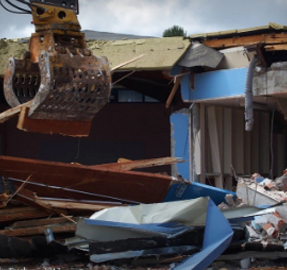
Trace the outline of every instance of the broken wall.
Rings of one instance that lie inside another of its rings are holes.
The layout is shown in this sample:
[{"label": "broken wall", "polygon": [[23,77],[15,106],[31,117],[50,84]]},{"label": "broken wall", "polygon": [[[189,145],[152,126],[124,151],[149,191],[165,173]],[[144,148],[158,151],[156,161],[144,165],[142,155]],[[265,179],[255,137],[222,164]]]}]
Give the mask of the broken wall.
[{"label": "broken wall", "polygon": [[287,139],[286,134],[286,123],[283,116],[278,111],[276,105],[287,120],[286,106],[287,102],[287,83],[286,76],[287,66],[286,62],[274,63],[269,67],[256,67],[253,80],[254,127],[251,132],[245,131],[245,119],[244,115],[246,79],[249,61],[245,52],[241,47],[221,51],[226,55],[224,59],[216,70],[196,73],[191,77],[189,73],[184,76],[181,82],[181,94],[185,103],[201,108],[191,117],[199,123],[200,129],[194,124],[190,132],[192,140],[191,169],[191,175],[199,175],[199,182],[211,184],[221,188],[232,189],[233,181],[231,164],[238,175],[249,175],[256,172],[272,178],[281,175],[287,164],[285,147]]},{"label": "broken wall", "polygon": [[258,110],[254,112],[254,126],[252,132],[246,132],[245,129],[244,109],[209,105],[202,105],[206,108],[204,109],[205,117],[205,136],[201,136],[201,140],[205,140],[205,148],[204,153],[199,153],[195,152],[195,156],[200,154],[205,156],[201,160],[204,164],[205,171],[200,173],[206,174],[204,178],[207,183],[211,183],[217,186],[221,185],[229,190],[232,186],[232,172],[231,167],[232,165],[238,175],[250,175],[256,171],[263,175],[268,177],[281,175],[286,166],[286,126],[280,114],[275,114],[273,118],[272,112]]}]

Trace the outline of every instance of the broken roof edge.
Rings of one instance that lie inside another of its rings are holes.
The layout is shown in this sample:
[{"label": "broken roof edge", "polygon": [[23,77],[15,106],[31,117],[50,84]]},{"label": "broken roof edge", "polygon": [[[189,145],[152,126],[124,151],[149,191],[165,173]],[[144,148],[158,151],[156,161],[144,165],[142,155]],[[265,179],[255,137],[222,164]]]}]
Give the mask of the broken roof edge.
[{"label": "broken roof edge", "polygon": [[[186,52],[191,45],[190,40],[183,37],[164,37],[158,38],[114,40],[87,40],[87,47],[92,50],[94,55],[98,57],[105,56],[108,58],[111,69],[136,57],[145,54],[144,57],[136,61],[116,70],[119,71],[129,71],[133,70],[137,71],[146,70],[170,70]],[[0,46],[0,74],[4,74],[5,72],[9,56],[12,56],[16,58],[22,58],[23,53],[27,48],[27,41],[23,42],[22,39],[14,40],[3,40],[3,46]]]},{"label": "broken roof edge", "polygon": [[145,56],[138,60],[132,63],[117,69],[117,71],[129,71],[133,70],[137,71],[146,70],[170,70],[186,52],[190,48],[191,44],[190,40],[183,37],[167,37],[163,38],[134,39],[107,41],[89,41],[87,45],[93,52],[97,56],[105,56],[108,58],[111,68],[113,68],[140,55],[144,54]]},{"label": "broken roof edge", "polygon": [[89,29],[85,29],[81,31],[85,33],[86,40],[100,40],[98,39],[107,40],[117,40],[136,39],[151,38],[155,38],[155,36],[145,36],[133,34],[117,33],[102,31],[97,31]]},{"label": "broken roof edge", "polygon": [[189,38],[193,40],[201,39],[218,38],[226,38],[230,36],[232,36],[236,34],[251,35],[258,33],[268,33],[276,31],[287,31],[287,26],[271,22],[267,25],[248,28],[230,30],[214,32],[190,35]]}]

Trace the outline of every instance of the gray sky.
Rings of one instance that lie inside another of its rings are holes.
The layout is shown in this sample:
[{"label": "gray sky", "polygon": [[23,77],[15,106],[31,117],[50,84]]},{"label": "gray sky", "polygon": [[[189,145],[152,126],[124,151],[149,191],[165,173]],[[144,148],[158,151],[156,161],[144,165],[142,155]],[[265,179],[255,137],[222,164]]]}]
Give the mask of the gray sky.
[{"label": "gray sky", "polygon": [[[79,0],[80,8],[79,20],[83,30],[89,30],[140,35],[153,36],[161,37],[164,30],[174,25],[182,26],[188,35],[193,34],[244,28],[266,25],[271,22],[287,25],[287,0]],[[30,15],[17,15],[9,13],[0,6],[0,38],[16,38],[29,36],[34,30]]]}]

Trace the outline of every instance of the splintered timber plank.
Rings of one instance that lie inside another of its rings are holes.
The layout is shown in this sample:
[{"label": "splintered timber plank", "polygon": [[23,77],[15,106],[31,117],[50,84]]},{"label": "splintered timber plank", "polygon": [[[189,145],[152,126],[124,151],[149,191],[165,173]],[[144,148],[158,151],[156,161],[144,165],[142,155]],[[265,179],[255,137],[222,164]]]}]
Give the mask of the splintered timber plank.
[{"label": "splintered timber plank", "polygon": [[51,228],[54,234],[55,233],[71,233],[75,232],[77,225],[75,224],[65,224],[67,225],[53,226],[49,225],[43,226],[34,227],[26,228],[12,229],[0,230],[0,234],[3,234],[10,237],[15,236],[19,237],[22,236],[30,236],[41,235],[45,234],[45,230],[48,228]]},{"label": "splintered timber plank", "polygon": [[[101,200],[126,203],[151,203],[162,202],[168,192],[170,187],[175,182],[170,176],[144,172],[115,170],[104,168],[86,166],[78,164],[69,164],[28,159],[2,156],[0,156],[0,174],[9,178],[16,183],[16,181],[10,178],[25,179],[32,174],[30,181],[26,184],[25,188],[37,193],[38,197],[64,198],[68,198],[76,200]],[[61,187],[53,189],[47,186],[54,186]],[[32,184],[35,183],[42,185]]]},{"label": "splintered timber plank", "polygon": [[265,50],[268,51],[272,51],[283,50],[287,50],[287,44],[280,44],[278,45],[268,45],[264,46]]},{"label": "splintered timber plank", "polygon": [[32,219],[39,218],[48,217],[49,214],[47,212],[43,211],[30,207],[13,207],[15,208],[10,208],[0,209],[0,222],[10,222],[20,220]]},{"label": "splintered timber plank", "polygon": [[92,121],[65,121],[45,119],[33,119],[28,117],[28,113],[29,107],[22,107],[20,114],[18,119],[17,128],[23,131],[30,132],[34,132],[48,134],[59,134],[76,137],[85,137],[89,136]]},{"label": "splintered timber plank", "polygon": [[29,101],[29,102],[22,104],[12,108],[5,111],[0,114],[0,123],[3,123],[12,118],[18,115],[23,107],[26,107],[30,105],[32,101]]},{"label": "splintered timber plank", "polygon": [[182,80],[183,76],[179,77],[175,77],[177,78],[174,80],[176,80],[174,85],[166,102],[166,108],[167,110],[170,106],[178,89]]},{"label": "splintered timber plank", "polygon": [[[15,198],[16,200],[21,202],[32,207],[39,209],[46,212],[50,214],[58,213],[58,214],[60,213],[56,211],[50,207],[49,207],[38,202],[36,200],[37,197],[35,193],[23,187],[17,191],[19,192],[17,193]],[[14,186],[18,188],[18,183]]]},{"label": "splintered timber plank", "polygon": [[161,158],[157,158],[144,160],[139,160],[131,161],[133,160],[120,159],[120,162],[116,163],[97,165],[90,166],[95,168],[99,167],[102,168],[106,168],[122,170],[130,170],[142,168],[146,168],[158,166],[171,165],[176,163],[185,162],[176,157],[165,157]]},{"label": "splintered timber plank", "polygon": [[0,202],[6,201],[9,197],[9,195],[5,193],[1,193],[3,194],[0,194]]},{"label": "splintered timber plank", "polygon": [[240,37],[236,36],[231,38],[219,39],[209,40],[203,41],[203,44],[213,48],[224,48],[242,46],[252,45],[261,43],[264,44],[278,44],[287,43],[287,34],[265,34],[261,35],[245,36]]},{"label": "splintered timber plank", "polygon": [[127,61],[122,63],[115,67],[111,69],[111,73],[113,74],[116,70],[122,67],[130,64],[137,61],[145,56],[145,54],[142,54],[138,56]]},{"label": "splintered timber plank", "polygon": [[37,202],[48,207],[55,208],[65,209],[69,209],[74,210],[72,209],[82,210],[97,211],[116,206],[113,204],[110,205],[106,204],[92,204],[88,203],[72,202],[58,201],[54,200],[38,199],[35,201]]},{"label": "splintered timber plank", "polygon": [[[23,221],[18,221],[12,224],[13,225],[9,228],[16,229],[27,227],[37,227],[41,226],[57,224],[58,225],[67,223],[67,218],[59,217],[61,218],[53,218],[39,219]],[[77,222],[78,218],[74,218],[71,216],[67,216],[67,217],[72,219]]]}]

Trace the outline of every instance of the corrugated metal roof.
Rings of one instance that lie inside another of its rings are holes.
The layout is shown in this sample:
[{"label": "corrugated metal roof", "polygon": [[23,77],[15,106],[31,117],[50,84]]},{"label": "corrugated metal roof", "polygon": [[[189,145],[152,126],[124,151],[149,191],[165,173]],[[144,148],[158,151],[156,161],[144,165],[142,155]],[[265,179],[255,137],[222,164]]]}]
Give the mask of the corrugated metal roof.
[{"label": "corrugated metal roof", "polygon": [[188,36],[192,39],[200,39],[219,38],[225,38],[230,36],[239,35],[254,35],[258,33],[267,33],[274,32],[287,31],[287,26],[274,23],[270,22],[268,25],[255,27],[242,29],[237,30],[239,29],[224,31],[215,32],[199,34],[192,35]]}]

